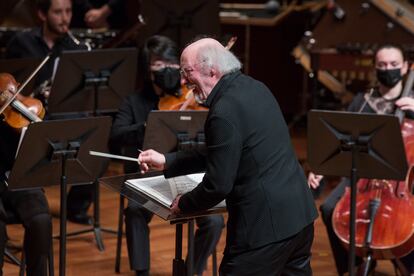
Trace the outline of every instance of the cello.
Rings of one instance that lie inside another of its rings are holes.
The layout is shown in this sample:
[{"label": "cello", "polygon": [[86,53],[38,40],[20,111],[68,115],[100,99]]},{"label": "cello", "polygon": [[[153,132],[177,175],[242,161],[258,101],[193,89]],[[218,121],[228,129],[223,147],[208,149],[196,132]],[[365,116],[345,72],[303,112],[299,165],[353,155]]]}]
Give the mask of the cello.
[{"label": "cello", "polygon": [[[356,230],[355,239],[356,255],[363,257],[367,257],[367,261],[365,265],[365,273],[368,272],[369,264],[372,259],[397,259],[406,255],[414,249],[414,197],[413,193],[414,175],[414,120],[404,119],[404,111],[397,109],[395,114],[398,118],[400,122],[402,135],[409,168],[404,181],[373,179],[361,179],[357,182],[356,215]],[[347,187],[343,196],[335,207],[332,219],[333,228],[335,233],[345,246],[349,246],[350,199],[350,188]],[[410,95],[414,80],[414,67],[412,65],[404,88],[401,97],[406,97]]]}]

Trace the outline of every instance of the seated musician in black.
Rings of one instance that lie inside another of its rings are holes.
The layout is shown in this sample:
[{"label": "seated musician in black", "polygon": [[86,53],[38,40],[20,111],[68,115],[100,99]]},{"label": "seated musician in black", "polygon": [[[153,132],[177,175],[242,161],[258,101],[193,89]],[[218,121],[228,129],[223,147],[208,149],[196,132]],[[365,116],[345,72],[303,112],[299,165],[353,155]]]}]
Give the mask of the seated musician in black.
[{"label": "seated musician in black", "polygon": [[[403,87],[402,77],[407,74],[408,66],[402,50],[398,47],[393,45],[386,45],[379,48],[375,55],[375,63],[378,83],[378,88],[371,90],[368,94],[361,93],[356,95],[347,110],[353,112],[384,114],[392,114],[397,106],[406,112],[406,116],[414,119],[414,98],[410,97],[401,98]],[[334,209],[336,205],[344,193],[347,186],[349,186],[349,179],[344,178],[337,187],[333,190],[320,207],[322,218],[327,230],[338,274],[342,275],[348,271],[348,251],[342,246],[341,242],[334,232],[332,224],[332,217]],[[414,251],[400,260],[403,264],[409,273],[414,273]],[[323,176],[310,173],[308,177],[308,184],[316,190]],[[361,264],[362,260],[359,258],[356,263]]]},{"label": "seated musician in black", "polygon": [[[48,258],[50,252],[52,240],[52,220],[49,211],[48,203],[43,190],[39,188],[30,190],[12,191],[8,189],[7,182],[7,176],[13,166],[17,147],[20,137],[20,130],[16,130],[9,126],[1,119],[2,115],[0,115],[0,212],[0,275],[3,275],[2,271],[4,255],[7,239],[6,227],[11,217],[22,223],[25,229],[23,250],[25,254],[27,275],[47,276]],[[0,95],[0,108],[4,104],[6,99]],[[4,94],[6,83],[2,83],[0,89]]]},{"label": "seated musician in black", "polygon": [[[37,0],[37,13],[42,25],[31,30],[18,33],[11,39],[6,48],[6,58],[43,58],[53,51],[60,52],[63,50],[73,50],[86,49],[86,47],[78,45],[67,35],[72,14],[72,0]],[[87,211],[91,203],[93,195],[93,185],[84,185],[71,187],[68,197],[68,220],[78,223],[87,224],[91,224],[91,218],[87,215]],[[54,55],[38,73],[35,78],[35,87],[39,88],[34,92],[34,96],[42,100],[45,105],[47,111],[47,99],[49,94],[49,90],[44,88],[50,87],[56,57]],[[45,119],[53,119],[48,113]]]},{"label": "seated musician in black", "polygon": [[94,29],[99,28],[111,28],[118,29],[124,27],[127,23],[126,9],[125,0],[73,0],[73,16],[71,24],[71,27],[76,28],[90,28]]},{"label": "seated musician in black", "polygon": [[[141,92],[130,95],[126,98],[121,106],[112,126],[111,138],[124,146],[125,154],[129,156],[137,156],[137,149],[142,149],[146,121],[150,111],[158,109],[159,97],[164,95],[168,91],[173,92],[180,88],[179,54],[175,43],[166,37],[158,36],[153,36],[146,41],[141,56],[146,78]],[[138,204],[130,201],[125,211],[126,235],[131,269],[136,271],[136,275],[149,275],[150,260],[149,229],[148,224],[154,215]],[[195,234],[194,271],[196,275],[202,275],[208,258],[213,251],[220,237],[224,223],[222,215],[213,215],[195,219],[198,228]],[[131,173],[140,171],[135,162],[127,162],[124,167],[125,173]]]}]

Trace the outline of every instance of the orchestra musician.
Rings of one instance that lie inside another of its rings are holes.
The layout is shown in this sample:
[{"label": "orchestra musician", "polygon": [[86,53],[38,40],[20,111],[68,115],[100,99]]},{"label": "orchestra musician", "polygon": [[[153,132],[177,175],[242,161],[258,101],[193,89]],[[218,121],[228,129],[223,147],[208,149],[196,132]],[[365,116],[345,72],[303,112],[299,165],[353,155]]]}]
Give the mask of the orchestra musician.
[{"label": "orchestra musician", "polygon": [[[52,52],[59,52],[63,50],[74,50],[85,49],[87,48],[77,44],[70,38],[68,34],[72,13],[72,0],[37,0],[36,4],[37,10],[37,14],[41,22],[41,26],[33,28],[32,30],[18,33],[14,36],[8,44],[6,50],[6,57],[11,58],[25,58],[34,57],[43,58]],[[91,224],[92,220],[87,211],[91,203],[93,196],[93,185],[80,185],[71,187],[68,196],[68,212],[67,219],[73,222],[83,224]],[[38,73],[35,80],[35,85],[39,87],[50,86],[51,80],[53,73],[56,55],[51,58]],[[43,101],[45,106],[47,105],[48,90],[39,89],[41,95],[34,95]],[[50,114],[45,117],[51,119]]]},{"label": "orchestra musician", "polygon": [[[414,98],[410,97],[400,98],[403,88],[403,76],[407,74],[408,64],[405,58],[403,50],[395,45],[384,45],[377,50],[374,61],[378,83],[378,87],[372,90],[368,93],[360,93],[356,95],[347,110],[353,112],[384,114],[392,114],[397,106],[406,111],[406,116],[410,118],[414,118]],[[350,185],[349,179],[344,178],[334,190],[329,195],[320,207],[322,218],[327,230],[328,235],[338,274],[342,275],[348,272],[348,251],[342,246],[341,242],[334,232],[332,224],[332,216],[336,205],[345,192],[345,188]],[[400,259],[410,273],[414,275],[414,251],[407,256]],[[319,186],[322,176],[311,172],[308,177],[308,182],[309,186],[315,189]],[[358,258],[356,264],[358,265],[362,263],[362,259]]]},{"label": "orchestra musician", "polygon": [[71,27],[76,28],[90,28],[94,29],[99,28],[113,28],[118,29],[124,27],[127,23],[126,9],[125,4],[126,0],[73,0],[73,16],[71,24]]},{"label": "orchestra musician", "polygon": [[193,190],[174,199],[172,209],[174,213],[206,210],[226,199],[228,214],[226,247],[220,269],[220,275],[312,275],[310,263],[313,236],[313,222],[317,216],[317,211],[303,171],[295,156],[286,124],[277,102],[270,90],[262,83],[240,73],[241,65],[237,58],[216,40],[209,38],[205,38],[196,41],[186,47],[182,53],[180,62],[183,82],[194,85],[194,92],[210,108],[205,124],[206,152],[194,150],[164,154],[151,150],[143,151],[138,157],[142,173],[152,170],[163,171],[166,177],[192,173],[206,170],[203,181]]},{"label": "orchestra musician", "polygon": [[[43,190],[39,188],[29,190],[15,191],[9,190],[7,182],[8,174],[12,168],[16,154],[18,144],[21,138],[21,132],[8,124],[8,120],[0,120],[0,221],[0,275],[2,275],[3,261],[7,238],[6,226],[11,218],[14,222],[12,223],[21,222],[25,229],[23,249],[25,254],[27,275],[47,275],[48,262],[52,241],[52,219],[49,212],[48,203]],[[17,91],[17,83],[11,75],[1,74],[0,83],[0,108],[4,106],[8,98],[12,96],[9,91]]]},{"label": "orchestra musician", "polygon": [[[176,44],[167,37],[156,35],[147,39],[142,50],[141,60],[145,76],[143,88],[139,93],[135,93],[127,97],[121,105],[112,127],[110,138],[122,144],[126,155],[132,156],[136,155],[138,149],[142,148],[147,117],[150,111],[158,109],[158,102],[167,95],[173,97],[181,93],[179,66],[178,60],[179,56]],[[149,275],[150,259],[149,229],[148,224],[154,215],[138,204],[128,200],[128,206],[125,211],[126,234],[130,265],[131,269],[135,271],[137,275]],[[225,222],[221,215],[212,215],[204,217],[196,218],[198,228],[195,234],[194,267],[194,273],[201,276],[205,269],[207,260],[215,248],[219,240]],[[129,161],[124,167],[125,173],[131,173],[139,171],[138,165]]]}]

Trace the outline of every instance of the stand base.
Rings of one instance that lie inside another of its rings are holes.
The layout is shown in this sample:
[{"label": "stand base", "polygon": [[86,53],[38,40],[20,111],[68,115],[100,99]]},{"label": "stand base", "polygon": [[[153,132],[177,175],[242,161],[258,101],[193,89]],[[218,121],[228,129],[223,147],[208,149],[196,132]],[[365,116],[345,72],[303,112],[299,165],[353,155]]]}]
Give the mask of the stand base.
[{"label": "stand base", "polygon": [[[103,228],[94,226],[94,227],[69,233],[65,236],[68,237],[70,237],[79,235],[91,232],[95,233],[94,234],[96,243],[98,248],[101,252],[105,250],[105,246],[104,246],[102,237],[101,233],[104,232],[112,234],[117,234],[117,231],[110,229]],[[58,234],[57,236],[53,236],[54,239],[60,239],[60,237]]]}]

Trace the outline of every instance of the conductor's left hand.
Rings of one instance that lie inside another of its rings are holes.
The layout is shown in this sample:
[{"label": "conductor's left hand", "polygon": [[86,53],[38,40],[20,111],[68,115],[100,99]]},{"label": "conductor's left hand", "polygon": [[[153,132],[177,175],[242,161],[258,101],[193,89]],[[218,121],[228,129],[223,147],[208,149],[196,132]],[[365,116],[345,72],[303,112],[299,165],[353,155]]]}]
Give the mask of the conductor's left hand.
[{"label": "conductor's left hand", "polygon": [[150,170],[162,171],[166,168],[165,167],[166,160],[164,155],[158,152],[151,149],[141,152],[138,158],[140,165],[141,173],[144,174]]},{"label": "conductor's left hand", "polygon": [[173,201],[172,205],[171,206],[171,213],[175,214],[179,214],[180,213],[180,209],[178,205],[179,203],[179,201],[181,197],[181,195],[178,195]]}]

